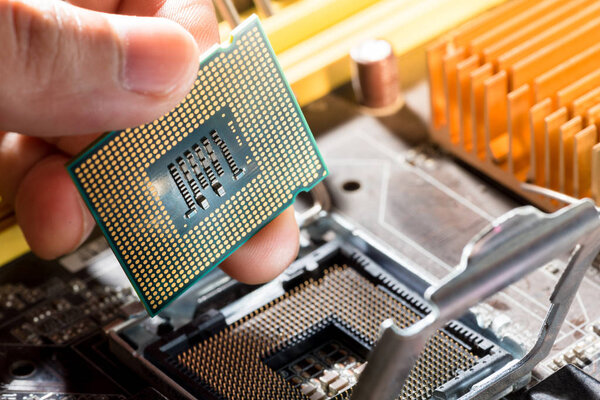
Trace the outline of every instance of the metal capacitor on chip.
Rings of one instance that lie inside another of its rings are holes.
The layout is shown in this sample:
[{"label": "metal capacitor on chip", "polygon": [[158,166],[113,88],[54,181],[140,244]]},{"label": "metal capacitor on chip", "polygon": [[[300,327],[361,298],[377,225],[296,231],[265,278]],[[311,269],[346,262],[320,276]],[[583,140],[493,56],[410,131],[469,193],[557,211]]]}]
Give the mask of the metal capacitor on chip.
[{"label": "metal capacitor on chip", "polygon": [[371,39],[362,42],[352,48],[350,54],[352,61],[352,83],[355,94],[359,103],[370,108],[385,108],[394,106],[401,102],[401,96],[396,58],[390,43],[384,40],[379,40]]}]

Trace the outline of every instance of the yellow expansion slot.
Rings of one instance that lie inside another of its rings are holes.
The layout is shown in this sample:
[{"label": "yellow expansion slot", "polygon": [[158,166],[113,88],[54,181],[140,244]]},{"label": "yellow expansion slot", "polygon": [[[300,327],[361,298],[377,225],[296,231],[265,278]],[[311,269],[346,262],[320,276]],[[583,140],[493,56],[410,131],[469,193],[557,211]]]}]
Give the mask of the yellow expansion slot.
[{"label": "yellow expansion slot", "polygon": [[378,0],[305,0],[294,3],[283,9],[274,16],[265,20],[264,28],[277,55],[326,29],[342,21],[356,13],[376,3]]},{"label": "yellow expansion slot", "polygon": [[17,225],[13,225],[0,232],[0,266],[26,253],[29,249],[24,237],[20,229]]},{"label": "yellow expansion slot", "polygon": [[[264,21],[265,29],[301,107],[327,94],[350,79],[349,51],[353,45],[366,38],[382,38],[391,42],[397,55],[401,56],[429,42],[455,26],[505,1],[501,0],[484,0],[480,1],[454,0],[302,0],[291,4]],[[220,26],[221,36],[228,35],[230,28],[224,21]]]},{"label": "yellow expansion slot", "polygon": [[[275,15],[268,18],[261,18],[264,29],[268,36],[274,51],[278,54],[345,19],[358,12],[378,2],[380,0],[299,0],[282,7],[278,7]],[[222,22],[219,27],[221,39],[224,40],[229,37],[232,28],[226,22]],[[249,10],[242,15],[245,19],[257,10]],[[279,6],[280,1],[273,4]]]},{"label": "yellow expansion slot", "polygon": [[480,1],[476,2],[465,0],[386,0],[378,3],[277,55],[300,105],[305,105],[323,96],[348,81],[350,77],[349,51],[353,45],[367,38],[382,38],[389,41],[398,55],[404,54],[430,41],[450,28],[499,3],[503,0]]}]

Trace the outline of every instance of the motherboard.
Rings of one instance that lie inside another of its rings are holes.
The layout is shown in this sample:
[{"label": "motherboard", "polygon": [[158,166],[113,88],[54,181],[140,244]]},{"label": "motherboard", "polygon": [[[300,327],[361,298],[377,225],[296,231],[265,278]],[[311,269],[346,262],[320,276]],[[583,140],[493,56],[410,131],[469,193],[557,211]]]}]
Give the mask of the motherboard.
[{"label": "motherboard", "polygon": [[[48,262],[28,252],[0,267],[0,400],[111,400],[115,399],[306,400],[378,399],[378,388],[361,386],[387,331],[405,339],[442,311],[432,294],[477,259],[487,233],[502,233],[506,221],[532,210],[543,220],[560,214],[541,213],[567,209],[581,197],[597,196],[596,133],[597,58],[595,3],[587,1],[487,1],[301,0],[288,2],[215,0],[222,36],[231,38],[204,55],[193,91],[169,114],[146,125],[106,134],[70,163],[68,169],[100,226],[76,252]],[[581,246],[560,255],[436,326],[412,359],[396,400],[456,399],[573,400],[600,398],[600,257],[584,270],[576,286],[570,281]],[[298,257],[276,279],[260,285],[241,284],[215,266],[293,202],[300,231]],[[573,295],[563,324],[552,324],[566,292]],[[575,84],[557,74],[571,55]],[[536,46],[550,46],[546,58],[526,52]],[[516,374],[516,368],[534,357],[537,361]],[[485,391],[502,380],[501,392]],[[264,26],[250,13],[259,12]]]},{"label": "motherboard", "polygon": [[[142,393],[143,398],[282,398],[348,399],[379,332],[379,322],[389,316],[407,326],[431,312],[423,298],[425,288],[445,276],[458,262],[464,243],[493,219],[523,202],[502,190],[429,144],[419,102],[426,101],[426,86],[406,93],[407,106],[394,117],[377,118],[360,113],[342,90],[304,109],[331,172],[326,185],[333,208],[328,215],[303,226],[299,258],[283,275],[265,286],[251,286],[237,283],[217,269],[155,318],[148,318],[104,238],[97,236],[76,252],[55,262],[44,262],[29,254],[2,268],[2,351],[3,399],[40,399],[50,392],[57,398],[113,399],[130,398]],[[558,260],[472,309],[467,316],[452,322],[431,339],[401,398],[406,399],[429,399],[434,393],[461,394],[473,377],[481,377],[519,357],[535,342],[552,290],[566,263]],[[593,306],[600,273],[594,266],[588,270],[580,292],[550,356],[534,370],[532,383],[546,379],[566,364],[575,365],[596,378],[600,337]],[[315,206],[310,197],[300,197],[297,206],[300,216]]]}]

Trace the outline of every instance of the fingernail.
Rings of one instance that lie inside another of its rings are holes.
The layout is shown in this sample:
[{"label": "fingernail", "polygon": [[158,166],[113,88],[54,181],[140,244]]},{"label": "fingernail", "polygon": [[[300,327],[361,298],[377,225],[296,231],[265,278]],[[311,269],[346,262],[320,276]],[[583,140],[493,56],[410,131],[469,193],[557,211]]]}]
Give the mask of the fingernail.
[{"label": "fingernail", "polygon": [[192,36],[174,22],[159,18],[133,17],[124,17],[115,24],[116,31],[120,38],[123,53],[122,74],[122,85],[128,90],[145,94],[164,95],[169,93],[184,85],[188,87],[195,78],[198,65],[198,49]]}]

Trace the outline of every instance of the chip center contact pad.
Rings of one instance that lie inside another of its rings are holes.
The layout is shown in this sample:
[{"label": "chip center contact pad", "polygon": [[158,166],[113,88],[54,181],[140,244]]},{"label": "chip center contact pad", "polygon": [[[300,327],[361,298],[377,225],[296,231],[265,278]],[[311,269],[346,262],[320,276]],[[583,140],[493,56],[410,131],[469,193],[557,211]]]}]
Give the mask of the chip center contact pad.
[{"label": "chip center contact pad", "polygon": [[224,106],[203,124],[192,132],[146,170],[150,183],[151,189],[155,194],[156,200],[164,205],[175,229],[182,235],[187,234],[214,211],[226,203],[231,198],[232,202],[236,202],[235,197],[227,196],[239,191],[260,174],[259,169],[251,150],[234,120],[230,106]]},{"label": "chip center contact pad", "polygon": [[201,59],[196,84],[180,105],[163,117],[142,126],[108,133],[69,164],[68,170],[112,248],[150,314],[155,315],[199,278],[208,272],[291,204],[300,191],[310,189],[328,174],[305,120],[257,18],[251,17],[233,31],[231,43],[224,46],[215,46]]}]

